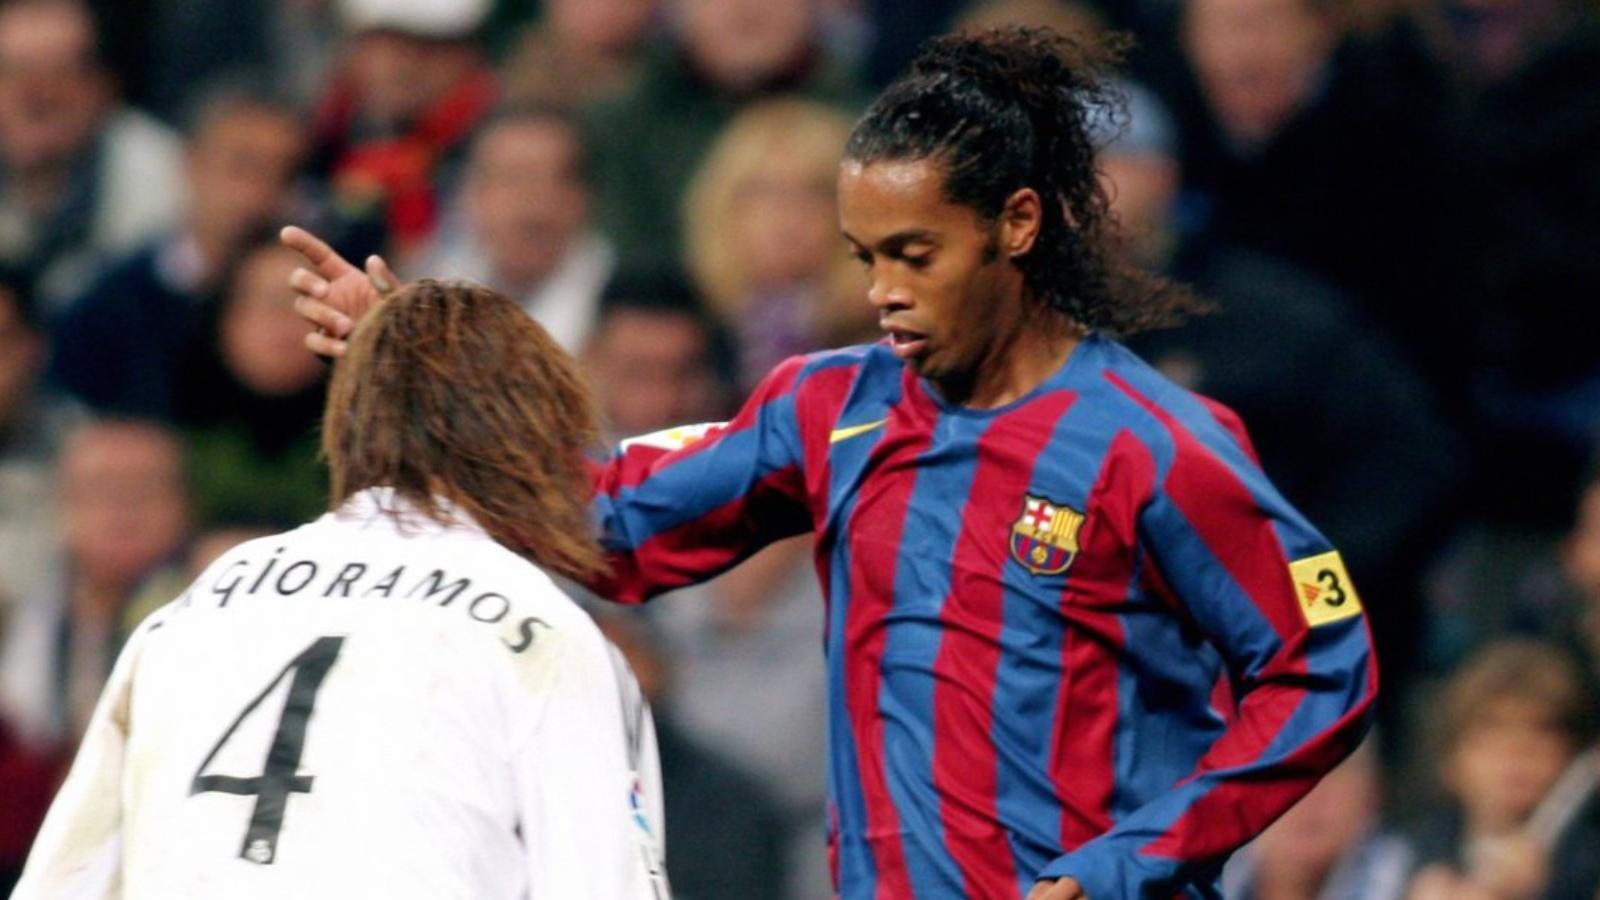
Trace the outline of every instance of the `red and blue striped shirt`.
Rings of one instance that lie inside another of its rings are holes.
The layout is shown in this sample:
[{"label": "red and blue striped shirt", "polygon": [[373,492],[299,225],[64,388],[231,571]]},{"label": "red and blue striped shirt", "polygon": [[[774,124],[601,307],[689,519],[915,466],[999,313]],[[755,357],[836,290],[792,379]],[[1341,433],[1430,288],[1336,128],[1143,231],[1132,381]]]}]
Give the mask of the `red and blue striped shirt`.
[{"label": "red and blue striped shirt", "polygon": [[1169,383],[1118,343],[1093,334],[1036,390],[998,409],[973,409],[947,403],[881,344],[794,358],[772,371],[734,420],[674,449],[648,440],[624,446],[600,474],[597,506],[615,569],[599,592],[627,603],[713,576],[772,540],[811,530],[827,603],[824,641],[830,678],[829,747],[830,848],[844,899],[1023,897],[1038,878],[1073,876],[1094,900],[1130,897],[1215,897],[1221,862],[1289,806],[1355,745],[1365,728],[1378,681],[1367,624],[1332,547],[1265,479],[1242,427],[1231,411]]}]

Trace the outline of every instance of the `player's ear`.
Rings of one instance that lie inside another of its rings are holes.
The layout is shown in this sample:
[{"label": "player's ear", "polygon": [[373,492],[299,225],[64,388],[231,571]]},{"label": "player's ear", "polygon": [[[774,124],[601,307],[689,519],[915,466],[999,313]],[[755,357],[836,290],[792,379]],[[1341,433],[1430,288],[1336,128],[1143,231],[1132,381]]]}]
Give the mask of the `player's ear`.
[{"label": "player's ear", "polygon": [[1041,230],[1043,213],[1041,200],[1034,188],[1024,187],[1014,192],[1007,199],[999,219],[998,249],[1008,258],[1012,259],[1026,255],[1032,248]]}]

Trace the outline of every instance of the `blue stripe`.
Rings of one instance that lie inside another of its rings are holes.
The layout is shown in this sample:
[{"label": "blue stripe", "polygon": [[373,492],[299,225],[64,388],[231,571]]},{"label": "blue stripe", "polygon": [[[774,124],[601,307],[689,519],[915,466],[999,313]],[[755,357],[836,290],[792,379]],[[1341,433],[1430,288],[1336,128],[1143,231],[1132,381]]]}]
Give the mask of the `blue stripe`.
[{"label": "blue stripe", "polygon": [[[996,673],[991,734],[997,753],[997,812],[1008,834],[1020,892],[1025,896],[1032,887],[1040,869],[1060,853],[1061,808],[1050,775],[1054,730],[1072,725],[1055,721],[1056,703],[1065,675],[1062,670],[1064,623],[1058,607],[1066,581],[1048,584],[1010,557],[1002,568],[1003,598],[1002,653]],[[1027,493],[1086,512],[1091,493],[1119,424],[1104,404],[1086,400],[1081,395],[1054,426],[1048,443],[1035,461]]]},{"label": "blue stripe", "polygon": [[[858,749],[852,730],[847,702],[845,625],[850,599],[850,557],[848,542],[843,542],[831,553],[830,572],[832,583],[826,651],[829,686],[828,699],[828,794],[838,816],[837,846],[840,886],[845,891],[842,900],[870,900],[875,896],[877,881],[876,865],[865,835],[868,820],[858,761]],[[854,506],[853,496],[848,505]]]},{"label": "blue stripe", "polygon": [[1222,671],[1221,655],[1196,631],[1184,629],[1179,620],[1158,600],[1143,597],[1138,610],[1120,616],[1128,654],[1119,668],[1118,725],[1114,759],[1117,788],[1112,801],[1113,820],[1121,820],[1192,773],[1197,762],[1223,732],[1223,719],[1210,707],[1211,691]]},{"label": "blue stripe", "polygon": [[946,847],[933,769],[935,667],[945,630],[939,618],[951,588],[951,566],[962,521],[960,509],[952,510],[952,500],[970,496],[977,465],[977,442],[991,420],[942,415],[934,425],[931,444],[918,460],[916,480],[907,510],[896,562],[893,605],[888,615],[879,708],[884,724],[885,769],[901,825],[904,854],[913,890],[918,897],[960,897],[964,882],[960,868]]}]

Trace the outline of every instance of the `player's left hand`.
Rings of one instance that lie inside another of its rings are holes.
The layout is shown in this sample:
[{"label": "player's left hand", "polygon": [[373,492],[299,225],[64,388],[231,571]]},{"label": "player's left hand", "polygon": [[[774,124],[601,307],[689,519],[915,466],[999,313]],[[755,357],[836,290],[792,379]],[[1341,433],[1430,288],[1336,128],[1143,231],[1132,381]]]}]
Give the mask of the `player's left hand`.
[{"label": "player's left hand", "polygon": [[1026,900],[1088,900],[1088,896],[1076,879],[1068,877],[1050,881],[1038,881],[1027,896]]}]

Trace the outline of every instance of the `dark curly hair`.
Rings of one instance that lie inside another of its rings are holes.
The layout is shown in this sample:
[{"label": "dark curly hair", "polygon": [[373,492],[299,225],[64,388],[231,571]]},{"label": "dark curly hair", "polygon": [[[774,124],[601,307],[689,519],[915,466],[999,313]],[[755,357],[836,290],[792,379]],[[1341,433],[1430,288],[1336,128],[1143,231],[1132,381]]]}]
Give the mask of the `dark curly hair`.
[{"label": "dark curly hair", "polygon": [[1096,174],[1095,125],[1121,116],[1121,102],[1101,78],[1123,53],[1126,43],[1117,37],[1090,46],[1048,29],[1011,26],[987,31],[953,33],[924,46],[908,73],[889,86],[854,126],[844,157],[864,165],[881,160],[934,160],[945,167],[944,195],[952,202],[975,209],[987,222],[996,219],[1016,190],[1033,187],[1043,203],[1043,224],[1033,249],[1015,260],[1033,294],[1083,326],[1123,334],[1173,324],[1205,307],[1185,289],[1140,271],[1117,258],[1109,199]]}]

